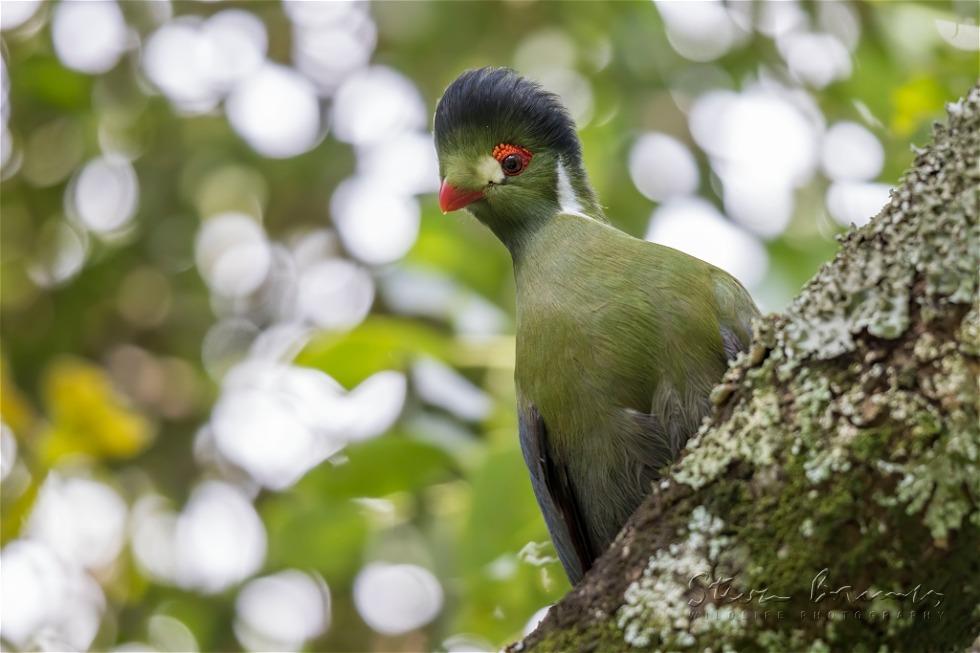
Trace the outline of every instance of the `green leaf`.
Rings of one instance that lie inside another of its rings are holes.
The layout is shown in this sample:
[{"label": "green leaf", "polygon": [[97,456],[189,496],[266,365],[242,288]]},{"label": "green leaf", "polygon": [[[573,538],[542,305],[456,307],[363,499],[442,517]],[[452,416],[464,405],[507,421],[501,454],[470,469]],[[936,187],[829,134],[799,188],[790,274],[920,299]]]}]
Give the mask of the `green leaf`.
[{"label": "green leaf", "polygon": [[332,581],[349,576],[360,566],[361,552],[367,540],[369,525],[360,507],[347,500],[331,500],[309,501],[290,492],[277,497],[264,505],[262,512],[270,534],[268,565],[273,568],[291,567],[313,568]]},{"label": "green leaf", "polygon": [[[190,629],[202,650],[219,650],[229,645],[229,637],[223,623],[229,607],[222,599],[207,598],[191,592],[175,589],[167,589],[161,594],[165,597],[156,610],[157,614],[171,617],[181,622]],[[142,628],[136,632],[140,635],[145,636],[145,632]]]},{"label": "green leaf", "polygon": [[18,63],[18,75],[12,75],[15,96],[35,99],[47,104],[65,109],[78,110],[88,106],[92,82],[88,77],[65,68],[53,57],[38,56]]},{"label": "green leaf", "polygon": [[500,642],[516,638],[529,617],[538,609],[556,601],[569,589],[567,578],[557,560],[540,568],[520,560],[518,553],[529,542],[547,542],[549,537],[531,488],[528,474],[519,447],[509,446],[490,454],[472,477],[471,510],[457,549],[461,565],[460,569],[466,600],[455,615],[454,627],[464,632],[476,632]]},{"label": "green leaf", "polygon": [[472,506],[460,548],[461,559],[467,572],[479,569],[505,553],[517,554],[529,541],[546,541],[548,537],[544,522],[534,498],[527,470],[520,450],[514,446],[490,454],[482,465],[472,476]]},{"label": "green leaf", "polygon": [[413,357],[424,355],[446,360],[449,356],[451,342],[449,336],[416,321],[386,317],[373,317],[348,333],[325,333],[313,339],[297,357],[298,364],[323,370],[347,388],[351,388],[373,374],[383,370],[406,370]]},{"label": "green leaf", "polygon": [[425,214],[421,223],[419,237],[406,259],[409,264],[439,271],[463,285],[494,301],[502,292],[509,292],[512,263],[506,249],[499,244],[491,233],[470,216],[461,217],[457,219],[439,215],[432,205],[432,212]]},{"label": "green leaf", "polygon": [[350,445],[344,451],[348,461],[338,465],[325,464],[307,475],[299,485],[298,490],[313,496],[334,499],[361,497],[379,497],[401,491],[412,491],[445,479],[453,473],[454,462],[450,455],[438,447],[400,435],[388,435],[364,442]]}]

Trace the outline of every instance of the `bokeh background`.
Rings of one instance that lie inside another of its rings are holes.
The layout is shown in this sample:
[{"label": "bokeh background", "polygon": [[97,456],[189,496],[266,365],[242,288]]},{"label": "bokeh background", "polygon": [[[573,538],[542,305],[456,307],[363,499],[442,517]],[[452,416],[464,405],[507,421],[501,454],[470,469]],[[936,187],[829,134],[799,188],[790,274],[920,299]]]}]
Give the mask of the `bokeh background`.
[{"label": "bokeh background", "polygon": [[780,310],[835,249],[835,235],[875,214],[947,102],[963,94],[977,79],[977,6],[972,2],[386,2],[49,2],[2,1],[2,543],[2,641],[4,650],[229,651],[491,651],[526,632],[568,588],[535,505],[518,447],[513,392],[513,290],[507,252],[468,214],[440,215],[430,117],[441,91],[463,68],[511,65],[563,95],[581,130],[587,167],[613,222],[628,232],[700,255],[740,277],[765,310]]}]

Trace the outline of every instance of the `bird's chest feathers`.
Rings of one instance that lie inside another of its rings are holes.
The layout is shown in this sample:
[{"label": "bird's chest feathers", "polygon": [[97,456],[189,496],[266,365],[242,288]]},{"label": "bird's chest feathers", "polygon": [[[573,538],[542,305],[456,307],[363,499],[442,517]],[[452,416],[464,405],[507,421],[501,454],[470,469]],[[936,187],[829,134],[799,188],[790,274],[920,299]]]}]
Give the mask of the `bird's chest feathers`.
[{"label": "bird's chest feathers", "polygon": [[536,406],[554,438],[571,442],[598,441],[616,429],[625,407],[647,412],[658,373],[653,354],[659,331],[658,318],[647,289],[617,267],[616,259],[624,255],[617,241],[608,242],[606,229],[583,217],[559,216],[531,243],[519,265],[515,265],[517,286],[517,333],[516,382],[521,395]]},{"label": "bird's chest feathers", "polygon": [[580,397],[600,388],[589,386],[597,380],[583,371],[593,369],[596,353],[594,349],[596,336],[589,322],[556,298],[551,295],[520,301],[518,312],[516,377],[518,388],[541,409],[575,410],[573,406],[564,405],[574,397]]},{"label": "bird's chest feathers", "polygon": [[603,433],[613,429],[623,407],[635,401],[643,404],[649,400],[651,390],[645,381],[650,378],[650,369],[634,370],[629,358],[629,343],[617,338],[613,313],[624,309],[605,297],[602,289],[581,280],[567,278],[563,281],[552,280],[548,287],[518,295],[516,382],[521,394],[536,406],[555,438],[583,444],[592,439],[598,445]]}]

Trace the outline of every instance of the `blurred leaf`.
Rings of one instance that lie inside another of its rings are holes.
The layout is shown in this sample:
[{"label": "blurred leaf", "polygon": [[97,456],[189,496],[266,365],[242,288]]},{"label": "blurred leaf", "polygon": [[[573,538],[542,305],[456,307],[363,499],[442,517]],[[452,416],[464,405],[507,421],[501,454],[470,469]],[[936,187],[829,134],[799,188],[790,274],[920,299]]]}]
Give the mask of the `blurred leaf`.
[{"label": "blurred leaf", "polygon": [[364,442],[349,445],[344,451],[346,461],[339,465],[324,464],[306,476],[300,483],[300,490],[327,500],[332,499],[363,497],[381,497],[398,491],[412,491],[445,479],[454,465],[452,458],[443,450],[430,444],[398,435],[387,435]]},{"label": "blurred leaf", "polygon": [[13,431],[14,435],[22,439],[26,436],[28,429],[34,418],[33,410],[28,400],[15,385],[5,358],[0,358],[0,419]]},{"label": "blurred leaf", "polygon": [[432,328],[416,321],[386,317],[371,317],[352,331],[345,333],[325,333],[312,340],[296,359],[298,364],[323,370],[347,388],[352,388],[371,375],[382,370],[396,370],[405,371],[413,358],[419,355],[426,355],[444,360],[449,357],[450,345],[449,337]]},{"label": "blurred leaf", "polygon": [[35,57],[17,63],[18,74],[12,76],[14,96],[27,98],[33,96],[33,99],[63,109],[78,110],[88,105],[92,83],[90,78],[63,67],[56,58],[49,56]]},{"label": "blurred leaf", "polygon": [[423,215],[418,239],[406,258],[407,262],[442,271],[449,277],[489,298],[495,298],[508,290],[512,265],[509,255],[488,229],[471,216],[462,214],[445,216],[433,211]]},{"label": "blurred leaf", "polygon": [[28,517],[44,477],[39,475],[31,479],[26,488],[16,497],[11,497],[9,492],[5,492],[3,496],[3,508],[0,512],[0,544],[5,544],[18,536]]},{"label": "blurred leaf", "polygon": [[329,583],[352,575],[361,564],[361,553],[368,535],[368,523],[360,507],[348,500],[317,499],[301,499],[294,493],[286,493],[269,501],[261,508],[264,520],[271,535],[267,565],[271,568],[293,567],[314,569],[323,574]]},{"label": "blurred leaf", "polygon": [[919,76],[892,90],[891,96],[894,107],[894,113],[891,123],[891,127],[899,136],[906,136],[912,134],[924,122],[941,114],[946,99],[946,94],[938,83],[931,77]]},{"label": "blurred leaf", "polygon": [[568,589],[568,581],[557,561],[539,569],[518,559],[518,553],[529,542],[546,542],[550,550],[550,540],[534,497],[521,452],[515,445],[492,453],[472,477],[472,506],[459,543],[459,553],[466,591],[467,601],[460,608],[458,626],[460,630],[484,633],[500,642],[519,635],[527,620],[536,610],[560,598]]},{"label": "blurred leaf", "polygon": [[230,634],[222,625],[229,617],[229,610],[223,602],[207,597],[179,590],[167,590],[167,594],[169,598],[160,604],[157,613],[175,618],[188,627],[194,635],[201,651],[218,650],[226,650],[235,643],[230,641]]},{"label": "blurred leaf", "polygon": [[519,448],[512,446],[491,453],[472,476],[472,506],[460,546],[464,568],[471,571],[479,569],[506,553],[516,553],[530,541],[543,541],[548,539],[543,519],[534,498],[525,464]]},{"label": "blurred leaf", "polygon": [[148,445],[153,435],[153,426],[147,419],[129,407],[125,399],[114,390],[104,371],[98,367],[76,358],[63,358],[52,364],[48,370],[43,383],[43,395],[52,425],[42,433],[40,447],[42,460],[50,462],[70,453],[84,453],[98,457],[127,458],[136,455]]},{"label": "blurred leaf", "polygon": [[538,610],[557,601],[569,591],[570,587],[562,569],[557,563],[543,568],[534,567],[516,560],[513,574],[497,579],[484,575],[467,577],[465,595],[468,599],[459,606],[454,623],[453,631],[476,632],[499,642],[513,641],[520,638],[524,627],[532,615]]}]

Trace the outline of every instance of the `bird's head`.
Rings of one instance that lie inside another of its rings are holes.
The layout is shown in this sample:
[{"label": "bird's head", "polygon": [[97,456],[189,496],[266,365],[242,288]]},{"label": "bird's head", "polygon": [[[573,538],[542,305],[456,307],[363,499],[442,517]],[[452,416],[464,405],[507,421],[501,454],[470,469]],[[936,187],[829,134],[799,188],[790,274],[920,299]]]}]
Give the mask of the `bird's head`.
[{"label": "bird's head", "polygon": [[447,88],[436,109],[434,129],[442,182],[439,199],[443,213],[466,208],[487,225],[507,244],[533,224],[562,211],[600,213],[581,163],[581,148],[573,121],[557,96],[511,70],[500,68],[483,68],[464,72]]}]

